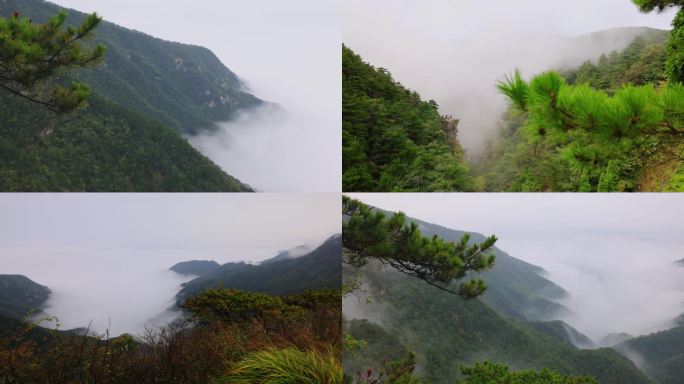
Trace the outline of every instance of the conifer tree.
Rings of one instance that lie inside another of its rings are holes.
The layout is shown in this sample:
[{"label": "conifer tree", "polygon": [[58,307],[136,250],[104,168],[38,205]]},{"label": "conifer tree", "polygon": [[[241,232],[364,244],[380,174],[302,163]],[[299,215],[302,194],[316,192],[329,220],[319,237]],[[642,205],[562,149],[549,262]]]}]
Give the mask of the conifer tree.
[{"label": "conifer tree", "polygon": [[0,17],[0,88],[14,95],[42,105],[56,112],[69,112],[85,105],[86,100],[90,94],[89,86],[76,82],[67,86],[60,84],[60,77],[69,69],[89,67],[99,62],[103,56],[106,48],[102,45],[89,46],[83,42],[91,37],[94,30],[102,20],[96,13],[89,15],[80,25],[64,27],[67,14],[61,11],[44,24],[34,23],[31,19],[21,16],[19,12],[7,17]]},{"label": "conifer tree", "polygon": [[418,278],[435,287],[465,298],[473,298],[483,293],[487,287],[482,279],[473,278],[453,288],[451,284],[454,280],[463,279],[470,273],[482,271],[492,266],[496,258],[490,252],[497,239],[494,235],[479,244],[470,244],[468,234],[464,235],[458,243],[450,243],[436,236],[427,237],[422,234],[415,223],[406,223],[406,216],[400,212],[389,217],[383,213],[347,196],[343,196],[343,262],[359,268],[374,259],[392,267],[402,273]]},{"label": "conifer tree", "polygon": [[684,5],[684,0],[632,0],[635,5],[643,12],[651,12],[653,11],[662,12],[670,8],[679,8],[679,9],[672,23],[673,28],[667,48],[667,55],[666,68],[670,81],[677,82],[684,82],[684,11],[682,8]]}]

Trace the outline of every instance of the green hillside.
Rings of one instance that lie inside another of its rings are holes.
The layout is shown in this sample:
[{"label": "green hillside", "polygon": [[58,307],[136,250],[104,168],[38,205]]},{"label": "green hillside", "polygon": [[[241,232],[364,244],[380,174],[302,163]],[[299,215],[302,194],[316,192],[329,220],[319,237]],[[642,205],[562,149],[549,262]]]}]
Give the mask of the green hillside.
[{"label": "green hillside", "polygon": [[277,295],[295,294],[308,289],[340,289],[341,283],[341,236],[334,236],[309,253],[296,258],[276,260],[255,265],[242,262],[238,263],[227,263],[216,269],[184,284],[182,289],[177,296],[178,303],[182,303],[188,297],[211,288],[221,287]]},{"label": "green hillside", "polygon": [[23,275],[0,275],[0,317],[4,316],[16,319],[22,319],[30,312],[39,312],[42,306],[47,300],[51,292],[49,288],[36,283]]},{"label": "green hillside", "polygon": [[433,101],[423,101],[418,94],[405,88],[395,81],[387,70],[373,67],[344,45],[342,49],[343,113],[343,191],[467,191],[475,188],[467,167],[464,163],[463,153],[456,137],[457,121],[439,115],[437,104]]},{"label": "green hillside", "polygon": [[[252,191],[249,186],[230,176],[191,146],[181,135],[212,128],[214,121],[229,119],[237,110],[257,106],[263,102],[244,91],[239,79],[205,48],[169,42],[104,22],[95,31],[96,41],[108,45],[103,64],[93,69],[85,69],[68,75],[90,86],[93,90],[87,109],[60,116],[4,92],[0,94],[0,191]],[[36,22],[44,21],[60,9],[56,5],[40,0],[7,0],[0,3],[0,16],[6,17],[16,11]],[[83,19],[84,15],[71,10],[67,22],[73,24]]]},{"label": "green hillside", "polygon": [[634,338],[624,342],[616,347],[627,356],[637,356],[641,359],[644,370],[660,384],[677,384],[681,383],[684,376],[684,326],[680,325],[672,329]]},{"label": "green hillside", "polygon": [[[480,300],[465,301],[445,292],[437,290],[419,281],[392,271],[366,267],[362,272],[370,308],[376,307],[382,319],[381,323],[374,326],[346,323],[345,327],[351,336],[363,340],[369,332],[373,337],[365,339],[369,347],[347,352],[343,361],[347,373],[351,374],[369,367],[377,368],[382,359],[392,358],[406,350],[414,351],[417,356],[417,372],[431,383],[450,383],[459,378],[459,365],[483,361],[489,361],[506,364],[516,369],[547,368],[565,374],[595,376],[601,384],[651,383],[649,379],[628,360],[613,349],[581,350],[558,338],[539,331],[526,323],[502,316]],[[380,331],[388,334],[379,337]]]},{"label": "green hillside", "polygon": [[175,131],[151,119],[117,105],[98,96],[90,97],[88,110],[58,117],[26,101],[0,93],[0,115],[3,122],[0,126],[0,190],[11,191],[249,191],[249,187],[227,174],[195,149]]}]

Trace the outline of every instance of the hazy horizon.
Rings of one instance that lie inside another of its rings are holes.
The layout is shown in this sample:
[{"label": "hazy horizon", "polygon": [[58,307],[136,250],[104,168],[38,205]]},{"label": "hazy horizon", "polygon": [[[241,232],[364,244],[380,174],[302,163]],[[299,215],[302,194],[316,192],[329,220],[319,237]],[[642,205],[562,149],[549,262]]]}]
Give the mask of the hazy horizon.
[{"label": "hazy horizon", "polygon": [[194,1],[190,10],[187,3],[177,0],[122,1],[53,0],[56,4],[84,12],[98,12],[105,20],[167,40],[203,46],[213,51],[223,63],[243,80],[256,97],[281,105],[286,113],[274,115],[268,110],[259,110],[238,116],[235,121],[219,124],[220,129],[213,135],[206,134],[190,142],[230,174],[257,189],[270,192],[334,192],[341,189],[341,126],[340,39],[340,0],[306,1],[255,0],[248,2],[220,2],[205,0]]},{"label": "hazy horizon", "polygon": [[113,335],[123,332],[140,333],[148,323],[163,324],[172,318],[166,309],[173,304],[181,283],[190,279],[168,270],[177,262],[198,259],[215,260],[221,263],[232,261],[259,261],[275,256],[277,252],[304,244],[314,246],[341,230],[340,201],[338,194],[195,194],[2,194],[0,198],[0,274],[23,274],[37,283],[48,286],[53,292],[47,304],[47,312],[58,317],[64,329],[85,327],[91,319],[95,330],[102,331],[109,323]]},{"label": "hazy horizon", "polygon": [[585,60],[598,58],[600,54],[624,47],[632,39],[627,30],[607,40],[575,44],[568,38],[613,28],[643,26],[668,30],[675,12],[641,14],[630,0],[580,0],[571,2],[560,0],[525,0],[519,1],[495,0],[484,3],[474,0],[448,1],[444,0],[406,1],[398,2],[391,0],[347,0],[343,9],[343,42],[374,66],[388,69],[395,79],[407,87],[420,93],[424,100],[432,99],[439,103],[441,114],[449,114],[460,120],[459,139],[469,156],[479,155],[488,141],[496,137],[497,129],[508,102],[496,89],[496,82],[518,67],[526,78],[543,71],[581,64]]},{"label": "hazy horizon", "polygon": [[625,332],[636,336],[668,328],[676,316],[684,313],[684,269],[675,265],[674,261],[684,258],[684,241],[681,237],[684,227],[680,217],[684,204],[677,194],[498,194],[494,200],[490,193],[469,194],[348,194],[369,204],[390,211],[401,210],[411,217],[457,230],[497,235],[499,248],[514,257],[542,267],[548,272],[547,278],[567,290],[571,295],[561,303],[573,311],[572,315],[559,317],[599,343],[607,334]]}]

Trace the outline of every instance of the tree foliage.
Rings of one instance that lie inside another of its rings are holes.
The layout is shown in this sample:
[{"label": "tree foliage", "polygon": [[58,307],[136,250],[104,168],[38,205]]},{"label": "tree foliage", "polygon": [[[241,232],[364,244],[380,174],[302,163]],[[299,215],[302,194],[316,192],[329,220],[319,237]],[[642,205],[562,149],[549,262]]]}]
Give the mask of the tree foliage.
[{"label": "tree foliage", "polygon": [[64,27],[67,14],[62,10],[45,24],[35,23],[27,17],[22,17],[18,11],[8,17],[0,17],[0,88],[13,94],[40,104],[58,112],[68,112],[83,106],[90,93],[90,88],[84,84],[76,82],[66,87],[55,81],[69,69],[88,67],[98,63],[105,53],[105,46],[101,44],[91,47],[81,42],[92,37],[93,30],[101,23],[101,18],[96,14],[89,15],[78,27]]},{"label": "tree foliage", "polygon": [[632,0],[635,5],[643,12],[651,12],[655,10],[660,13],[670,8],[679,8],[679,9],[672,23],[673,29],[667,47],[667,55],[666,70],[670,81],[679,83],[684,82],[684,10],[681,9],[684,5],[684,1],[680,0]]},{"label": "tree foliage", "polygon": [[463,380],[456,381],[457,384],[490,384],[494,383],[501,384],[599,384],[594,378],[587,376],[565,376],[546,369],[539,371],[532,370],[510,371],[507,366],[486,362],[476,364],[472,366],[465,366],[461,368],[461,372],[467,377]]},{"label": "tree foliage", "polygon": [[424,102],[418,94],[405,88],[395,81],[387,70],[373,67],[365,62],[349,48],[343,47],[343,191],[454,191],[471,190],[475,188],[474,182],[465,163],[463,154],[454,132],[442,128],[454,123],[440,118],[437,105],[434,101]]},{"label": "tree foliage", "polygon": [[469,273],[482,271],[494,265],[495,258],[490,251],[497,239],[493,235],[480,244],[469,244],[469,235],[464,235],[458,243],[450,243],[436,236],[430,237],[423,236],[415,223],[407,223],[404,213],[398,213],[388,217],[382,212],[373,209],[357,200],[343,196],[343,214],[346,219],[343,223],[343,256],[345,262],[359,268],[372,260],[377,260],[392,267],[398,271],[417,278],[440,289],[455,293],[465,298],[475,297],[485,292],[486,284],[482,279],[474,278],[462,283],[455,290],[449,287],[453,280],[465,278]]}]

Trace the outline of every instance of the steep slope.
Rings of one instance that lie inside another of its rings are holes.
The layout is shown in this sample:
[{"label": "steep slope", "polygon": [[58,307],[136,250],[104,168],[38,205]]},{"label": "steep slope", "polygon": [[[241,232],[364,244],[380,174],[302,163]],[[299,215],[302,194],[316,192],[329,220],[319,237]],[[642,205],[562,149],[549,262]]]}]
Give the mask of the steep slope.
[{"label": "steep slope", "polygon": [[177,273],[187,275],[196,275],[201,276],[220,268],[220,264],[215,261],[201,260],[192,260],[190,261],[180,262],[176,264],[169,269]]},{"label": "steep slope", "polygon": [[[97,29],[95,42],[107,45],[104,65],[92,70],[82,71],[75,75],[82,81],[90,85],[96,93],[127,108],[159,121],[165,125],[185,133],[194,133],[204,128],[211,128],[216,121],[229,119],[237,110],[261,105],[262,101],[244,91],[245,87],[237,75],[224,66],[212,52],[202,47],[166,41],[104,21]],[[42,0],[6,0],[0,3],[0,15],[10,15],[16,10],[38,22],[43,22],[63,8]],[[69,15],[67,24],[78,24],[86,15],[75,10],[67,10]]]},{"label": "steep slope", "polygon": [[[13,191],[252,191],[249,186],[230,176],[187,143],[180,133],[193,133],[205,128],[211,128],[214,121],[229,119],[238,109],[258,106],[262,102],[244,91],[241,81],[210,52],[204,48],[168,42],[104,22],[95,31],[97,41],[109,46],[103,64],[99,67],[69,74],[91,86],[95,92],[89,100],[89,108],[68,115],[56,116],[35,105],[4,93],[0,97],[0,190]],[[40,0],[7,0],[0,2],[0,15],[11,15],[15,10],[35,21],[44,21],[59,10],[59,6]],[[72,10],[67,23],[78,23],[85,15]]]},{"label": "steep slope", "polygon": [[282,259],[256,265],[244,263],[228,263],[213,271],[184,284],[176,299],[179,303],[189,296],[207,289],[217,287],[232,288],[255,292],[260,292],[272,295],[285,295],[297,293],[307,289],[331,288],[339,289],[341,285],[341,238],[339,235],[330,238],[317,248],[305,255],[294,258]]},{"label": "steep slope", "polygon": [[654,379],[661,384],[680,384],[684,375],[684,325],[680,325],[672,329],[634,338],[626,341],[616,346],[616,349],[635,361]]},{"label": "steep slope", "polygon": [[393,80],[389,72],[381,68],[377,69],[366,63],[350,49],[342,46],[343,104],[343,191],[457,191],[474,189],[473,181],[465,164],[462,150],[456,138],[457,121],[447,117],[440,117],[435,101],[423,101],[418,94],[405,88]]},{"label": "steep slope", "polygon": [[[515,258],[495,246],[493,253],[496,255],[496,267],[483,273],[482,277],[487,281],[488,288],[482,299],[499,312],[511,317],[521,320],[546,320],[551,319],[566,309],[555,301],[561,298],[567,294],[562,288],[543,277],[544,269]],[[428,236],[439,236],[446,240],[454,242],[459,240],[465,232],[451,229],[412,218],[407,220],[417,223],[422,233]],[[485,240],[485,235],[469,232],[472,242],[477,243]]]},{"label": "steep slope", "polygon": [[56,117],[28,102],[0,93],[0,191],[187,191],[251,191],[250,187],[227,174],[195,149],[175,131],[155,121],[97,96],[90,97],[88,110],[64,116]]},{"label": "steep slope", "polygon": [[[545,367],[566,374],[585,374],[595,376],[601,384],[649,383],[649,379],[628,360],[612,349],[580,350],[567,342],[538,330],[526,323],[502,316],[482,301],[474,300],[466,301],[448,293],[437,290],[419,281],[388,269],[373,265],[361,271],[364,284],[364,299],[369,299],[370,305],[361,300],[352,305],[349,298],[345,298],[343,310],[347,318],[367,318],[381,328],[395,344],[399,341],[405,350],[416,352],[419,374],[433,383],[451,383],[459,376],[458,368],[461,364],[487,360],[506,364],[517,369],[534,368],[539,369]],[[367,341],[370,346],[357,351],[348,352],[353,356],[343,359],[346,371],[352,374],[357,371],[376,366],[389,354],[398,353],[396,345],[392,351],[384,351],[373,342],[386,343],[383,337],[375,337]],[[359,327],[355,334],[353,324],[345,327],[354,337],[363,338],[369,327]],[[375,326],[374,333],[380,332]]]},{"label": "steep slope", "polygon": [[0,275],[0,316],[10,317],[16,319],[21,319],[31,311],[38,311],[48,298],[51,292],[49,288],[36,283],[25,276],[21,275]]}]

